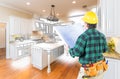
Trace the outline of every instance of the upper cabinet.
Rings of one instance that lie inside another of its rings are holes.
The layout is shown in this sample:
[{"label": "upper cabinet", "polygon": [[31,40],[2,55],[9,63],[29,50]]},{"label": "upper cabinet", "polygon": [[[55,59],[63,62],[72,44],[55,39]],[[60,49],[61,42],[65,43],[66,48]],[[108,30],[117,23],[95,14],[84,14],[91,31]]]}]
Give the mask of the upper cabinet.
[{"label": "upper cabinet", "polygon": [[10,35],[16,34],[20,34],[20,30],[21,32],[20,27],[20,18],[16,17],[12,17],[11,15],[10,20],[10,27],[9,25],[10,31]]},{"label": "upper cabinet", "polygon": [[114,0],[115,4],[115,20],[116,24],[115,22],[116,29],[115,27],[116,32],[116,36],[119,36],[120,38],[120,0]]},{"label": "upper cabinet", "polygon": [[21,18],[21,34],[26,35],[27,34],[31,34],[32,32],[32,28],[33,30],[32,25],[32,20],[31,19],[27,19]]},{"label": "upper cabinet", "polygon": [[10,21],[9,26],[9,30],[10,40],[12,40],[12,35],[18,34],[23,35],[31,34],[32,30],[32,20],[30,19],[23,18],[12,16],[10,16],[9,23]]},{"label": "upper cabinet", "polygon": [[104,34],[108,37],[115,36],[119,37],[120,35],[120,25],[119,20],[120,22],[120,15],[119,17],[120,12],[120,8],[119,10],[120,4],[119,6],[120,2],[119,0],[101,0],[100,3],[101,19],[100,17],[101,25],[101,29]]}]

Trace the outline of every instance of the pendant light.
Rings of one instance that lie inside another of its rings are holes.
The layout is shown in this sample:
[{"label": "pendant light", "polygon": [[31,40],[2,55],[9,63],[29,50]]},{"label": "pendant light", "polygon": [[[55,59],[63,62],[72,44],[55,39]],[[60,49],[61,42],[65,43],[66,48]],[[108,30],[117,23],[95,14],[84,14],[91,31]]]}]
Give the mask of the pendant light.
[{"label": "pendant light", "polygon": [[47,20],[52,21],[57,21],[60,20],[56,17],[55,10],[54,9],[55,5],[51,5],[51,10],[50,14],[47,18]]}]

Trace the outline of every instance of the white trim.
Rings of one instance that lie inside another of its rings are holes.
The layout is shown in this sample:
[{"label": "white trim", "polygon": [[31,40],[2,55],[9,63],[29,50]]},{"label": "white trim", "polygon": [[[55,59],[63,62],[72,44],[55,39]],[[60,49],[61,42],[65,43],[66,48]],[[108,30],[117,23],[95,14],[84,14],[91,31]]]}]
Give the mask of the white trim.
[{"label": "white trim", "polygon": [[67,18],[79,17],[84,16],[84,14],[79,14],[81,15],[76,15],[70,16]]},{"label": "white trim", "polygon": [[1,20],[0,21],[2,23],[6,23],[5,29],[6,31],[5,35],[6,33],[6,59],[9,59],[10,58],[9,45],[9,22]]},{"label": "white trim", "polygon": [[22,12],[29,14],[31,14],[32,16],[33,13],[29,11],[28,11],[18,8],[8,5],[9,4],[0,3],[0,7],[1,6],[12,9]]}]

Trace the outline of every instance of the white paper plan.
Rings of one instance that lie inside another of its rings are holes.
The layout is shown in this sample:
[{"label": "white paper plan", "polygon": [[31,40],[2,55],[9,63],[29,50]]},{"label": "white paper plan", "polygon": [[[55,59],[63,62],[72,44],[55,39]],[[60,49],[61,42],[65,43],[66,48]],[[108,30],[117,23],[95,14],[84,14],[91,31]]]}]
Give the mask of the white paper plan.
[{"label": "white paper plan", "polygon": [[73,48],[75,44],[77,39],[79,36],[80,35],[84,32],[83,26],[80,24],[73,24],[75,25],[67,26],[55,26],[54,29],[56,32],[65,43],[71,48]]}]

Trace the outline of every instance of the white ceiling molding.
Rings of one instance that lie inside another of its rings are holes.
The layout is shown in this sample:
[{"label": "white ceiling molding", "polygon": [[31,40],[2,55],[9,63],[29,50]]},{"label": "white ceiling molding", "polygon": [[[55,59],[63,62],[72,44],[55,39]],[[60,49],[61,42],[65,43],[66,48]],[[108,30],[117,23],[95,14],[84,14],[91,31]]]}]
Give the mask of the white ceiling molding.
[{"label": "white ceiling molding", "polygon": [[68,18],[78,17],[83,16],[85,15],[83,14],[79,14],[81,15],[77,15],[69,16]]}]

